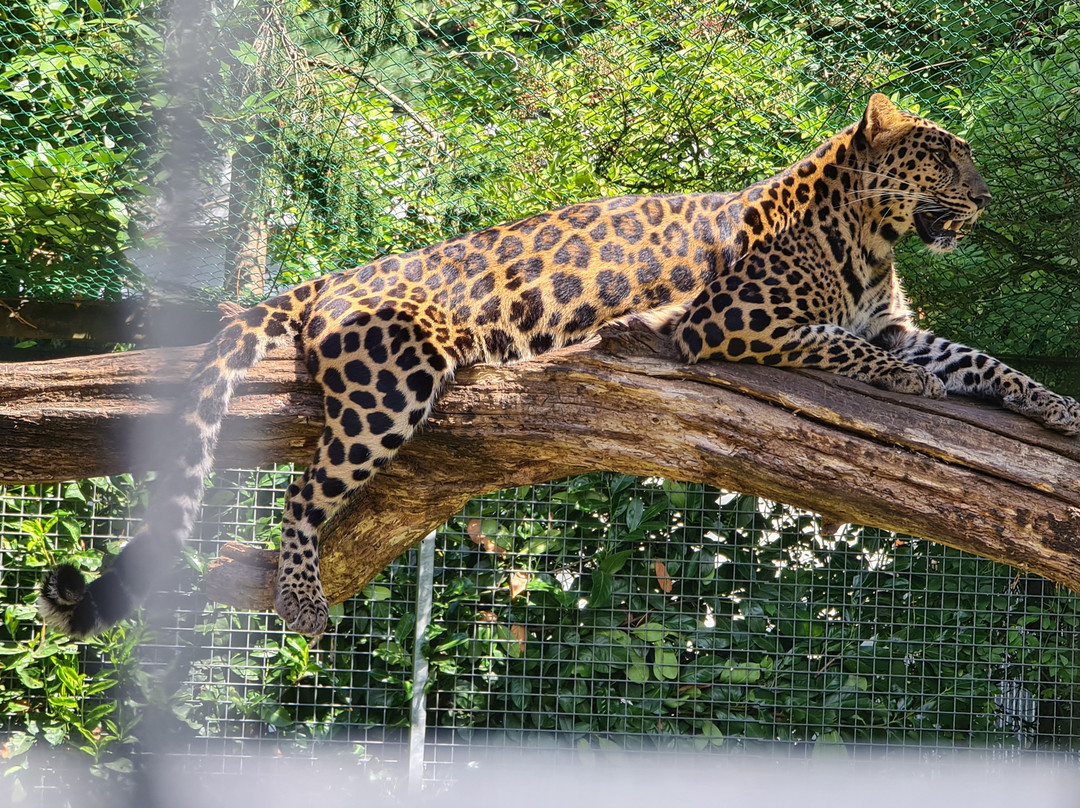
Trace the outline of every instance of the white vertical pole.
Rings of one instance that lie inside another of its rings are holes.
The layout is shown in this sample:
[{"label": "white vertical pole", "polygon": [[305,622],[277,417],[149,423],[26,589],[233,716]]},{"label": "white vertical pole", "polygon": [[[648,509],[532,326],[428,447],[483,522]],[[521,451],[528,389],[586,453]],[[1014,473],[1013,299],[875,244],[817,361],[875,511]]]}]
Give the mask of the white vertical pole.
[{"label": "white vertical pole", "polygon": [[431,617],[433,594],[435,531],[433,530],[422,541],[419,547],[416,605],[415,637],[413,663],[413,691],[411,705],[409,741],[409,792],[417,794],[421,791],[424,769],[426,738],[426,697],[425,692],[429,674],[429,665],[422,651],[422,641]]}]

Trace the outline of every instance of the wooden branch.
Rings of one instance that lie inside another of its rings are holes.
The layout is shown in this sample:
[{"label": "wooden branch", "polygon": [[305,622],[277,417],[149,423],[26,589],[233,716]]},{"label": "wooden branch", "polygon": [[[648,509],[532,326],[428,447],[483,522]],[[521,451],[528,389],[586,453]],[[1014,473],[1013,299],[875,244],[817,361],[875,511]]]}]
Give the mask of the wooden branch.
[{"label": "wooden branch", "polygon": [[22,339],[42,339],[91,340],[99,342],[142,343],[147,341],[171,345],[194,344],[216,331],[220,323],[220,316],[212,305],[182,302],[152,301],[136,298],[118,301],[53,301],[22,298],[0,298],[0,336]]},{"label": "wooden branch", "polygon": [[[668,343],[640,329],[608,330],[599,346],[577,348],[511,366],[467,368],[443,396],[426,430],[328,525],[322,547],[324,584],[331,601],[339,602],[359,591],[378,571],[479,493],[600,469],[705,482],[815,510],[829,522],[871,525],[927,538],[1032,571],[1080,591],[1080,441],[1055,435],[1011,413],[963,400],[934,401],[892,394],[828,374],[719,363],[686,366],[671,354]],[[127,437],[167,431],[168,417],[152,393],[174,393],[198,351],[172,349],[0,367],[0,480],[30,480],[84,477],[147,467],[145,458],[123,449]],[[320,399],[292,350],[273,353],[238,392],[223,430],[218,465],[309,459],[321,426]],[[209,598],[243,608],[270,609],[276,556],[272,551],[228,545],[205,579]]]}]

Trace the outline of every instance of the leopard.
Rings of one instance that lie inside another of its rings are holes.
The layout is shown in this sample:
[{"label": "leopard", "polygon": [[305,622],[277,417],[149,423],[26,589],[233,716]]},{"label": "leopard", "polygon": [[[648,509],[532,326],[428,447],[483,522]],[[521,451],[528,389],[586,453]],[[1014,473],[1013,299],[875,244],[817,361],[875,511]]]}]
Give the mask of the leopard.
[{"label": "leopard", "polygon": [[158,477],[143,524],[107,569],[89,584],[74,564],[57,565],[42,584],[39,605],[46,623],[79,640],[131,616],[175,558],[192,529],[230,395],[245,375],[271,348],[293,342],[322,393],[325,422],[312,461],[288,486],[284,506],[274,607],[290,631],[315,638],[325,631],[328,613],[319,567],[320,529],[346,498],[364,486],[420,428],[457,369],[476,363],[504,363],[543,354],[594,335],[603,324],[645,315],[672,340],[687,363],[715,360],[823,370],[889,391],[937,399],[953,393],[987,399],[1067,436],[1080,435],[1080,405],[987,354],[920,328],[895,270],[895,245],[910,231],[932,252],[952,252],[992,199],[966,140],[874,92],[860,117],[795,164],[739,191],[613,197],[574,204],[319,277],[227,318],[204,352],[175,408],[179,448]]}]

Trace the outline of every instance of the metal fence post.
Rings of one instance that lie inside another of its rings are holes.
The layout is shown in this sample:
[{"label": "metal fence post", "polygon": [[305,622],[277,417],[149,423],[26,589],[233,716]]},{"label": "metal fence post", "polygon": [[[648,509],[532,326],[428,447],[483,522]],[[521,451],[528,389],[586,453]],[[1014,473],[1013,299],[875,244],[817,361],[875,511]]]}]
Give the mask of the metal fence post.
[{"label": "metal fence post", "polygon": [[422,541],[419,547],[416,605],[415,640],[413,660],[413,690],[411,702],[409,742],[409,792],[418,793],[422,787],[424,767],[426,732],[426,687],[428,679],[429,667],[422,645],[424,635],[431,618],[433,591],[435,533],[434,529]]}]

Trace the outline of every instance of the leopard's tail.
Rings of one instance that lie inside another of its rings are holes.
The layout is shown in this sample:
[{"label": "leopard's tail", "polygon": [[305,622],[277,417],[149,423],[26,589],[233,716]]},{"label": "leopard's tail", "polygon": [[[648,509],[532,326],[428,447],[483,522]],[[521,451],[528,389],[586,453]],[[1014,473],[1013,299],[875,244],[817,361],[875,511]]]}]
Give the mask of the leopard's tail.
[{"label": "leopard's tail", "polygon": [[[39,610],[48,625],[78,640],[91,636],[132,614],[174,562],[192,529],[200,508],[204,479],[211,469],[220,427],[236,384],[262,359],[271,347],[291,340],[303,325],[305,314],[292,310],[303,287],[226,319],[222,331],[210,342],[175,410],[175,440],[165,440],[170,450],[156,478],[143,524],[105,572],[88,584],[77,567],[63,563],[50,572],[42,586],[38,602]],[[310,290],[301,299],[314,297],[316,280],[309,282]]]}]

